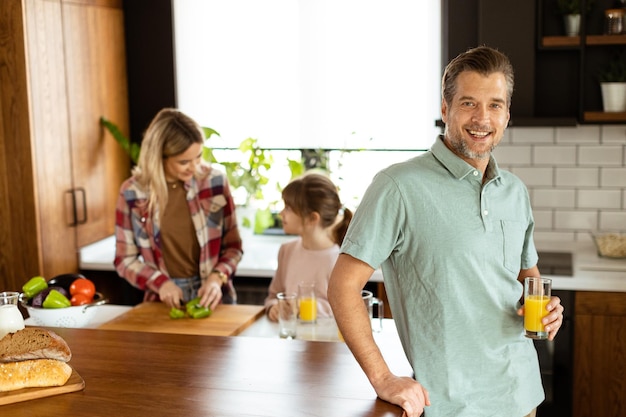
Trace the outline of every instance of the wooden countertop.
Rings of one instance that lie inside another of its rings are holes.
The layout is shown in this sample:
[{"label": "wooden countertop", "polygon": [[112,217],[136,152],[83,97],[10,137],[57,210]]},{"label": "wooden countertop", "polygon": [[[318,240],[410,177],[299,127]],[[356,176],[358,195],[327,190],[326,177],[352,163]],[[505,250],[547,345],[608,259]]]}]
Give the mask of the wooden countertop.
[{"label": "wooden countertop", "polygon": [[215,336],[234,336],[238,334],[251,324],[264,313],[264,306],[254,305],[235,305],[219,304],[209,318],[199,319],[184,318],[180,319],[170,319],[169,314],[170,307],[160,302],[144,302],[99,327],[104,330],[119,330],[145,332],[187,334]]},{"label": "wooden countertop", "polygon": [[146,416],[294,417],[302,415],[332,417],[358,416],[363,417],[401,416],[401,409],[379,399],[345,344],[268,338],[224,337],[90,329],[60,329],[52,329],[67,341],[74,355],[70,364],[85,381],[85,390],[1,406],[2,414],[13,417],[52,416],[64,417],[86,415],[97,417],[114,415],[139,417]]}]

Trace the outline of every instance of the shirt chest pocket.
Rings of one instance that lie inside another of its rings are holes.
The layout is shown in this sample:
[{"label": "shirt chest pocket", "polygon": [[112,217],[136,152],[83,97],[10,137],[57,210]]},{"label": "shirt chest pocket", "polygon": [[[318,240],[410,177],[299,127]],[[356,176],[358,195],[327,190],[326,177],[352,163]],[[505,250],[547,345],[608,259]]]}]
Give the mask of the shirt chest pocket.
[{"label": "shirt chest pocket", "polygon": [[226,198],[222,195],[218,195],[206,200],[201,200],[200,203],[201,209],[203,214],[207,220],[208,225],[211,227],[221,227],[223,222],[224,214],[223,212],[226,205]]},{"label": "shirt chest pocket", "polygon": [[521,266],[521,262],[522,254],[526,233],[527,224],[521,222],[502,220],[501,223],[501,227],[503,243],[503,249],[504,267],[514,273],[519,273]]}]

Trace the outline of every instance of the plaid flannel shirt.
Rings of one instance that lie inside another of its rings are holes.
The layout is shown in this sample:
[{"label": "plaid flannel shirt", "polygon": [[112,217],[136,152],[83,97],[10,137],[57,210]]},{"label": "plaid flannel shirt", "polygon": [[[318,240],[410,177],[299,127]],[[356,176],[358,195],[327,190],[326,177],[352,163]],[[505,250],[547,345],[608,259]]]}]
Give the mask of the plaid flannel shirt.
[{"label": "plaid flannel shirt", "polygon": [[[232,281],[232,276],[243,254],[241,237],[238,230],[234,204],[226,176],[221,172],[207,166],[202,166],[201,170],[207,175],[202,179],[197,176],[186,182],[187,200],[200,248],[199,273],[202,280],[206,279],[215,268],[231,278],[222,288],[223,293],[236,303],[236,294]],[[158,300],[158,290],[169,278],[163,256],[159,224],[147,209],[147,195],[132,176],[122,184],[116,208],[116,251],[114,264],[118,274],[134,286],[145,291],[145,300]],[[154,211],[158,219],[159,207]]]}]

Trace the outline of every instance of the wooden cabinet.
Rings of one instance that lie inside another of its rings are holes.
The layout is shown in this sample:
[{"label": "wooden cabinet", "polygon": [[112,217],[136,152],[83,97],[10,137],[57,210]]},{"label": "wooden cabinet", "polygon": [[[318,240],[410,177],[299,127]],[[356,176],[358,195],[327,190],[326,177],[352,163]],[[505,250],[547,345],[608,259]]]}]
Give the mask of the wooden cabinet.
[{"label": "wooden cabinet", "polygon": [[[563,17],[556,13],[556,0],[444,0],[442,4],[443,18],[443,65],[459,53],[471,47],[484,44],[498,48],[509,56],[514,67],[516,84],[511,107],[511,126],[544,126],[575,125],[579,123],[626,123],[626,113],[604,113],[602,107],[598,71],[607,64],[611,55],[618,51],[626,51],[626,35],[604,35],[604,10],[613,7],[613,0],[594,0],[591,10],[582,20],[580,37],[565,37]],[[583,5],[592,0],[581,0]]]},{"label": "wooden cabinet", "polygon": [[626,369],[626,293],[598,292],[577,292],[575,304],[573,406],[573,417],[594,417],[599,416],[622,417],[626,416],[626,385],[623,380]]},{"label": "wooden cabinet", "polygon": [[101,115],[114,121],[128,132],[128,112],[122,0],[3,0],[0,4],[0,81],[0,245],[0,289],[18,289],[28,277],[40,274],[48,278],[61,273],[78,271],[78,248],[114,233],[114,209],[120,184],[129,174],[130,161],[121,148],[99,125]]}]

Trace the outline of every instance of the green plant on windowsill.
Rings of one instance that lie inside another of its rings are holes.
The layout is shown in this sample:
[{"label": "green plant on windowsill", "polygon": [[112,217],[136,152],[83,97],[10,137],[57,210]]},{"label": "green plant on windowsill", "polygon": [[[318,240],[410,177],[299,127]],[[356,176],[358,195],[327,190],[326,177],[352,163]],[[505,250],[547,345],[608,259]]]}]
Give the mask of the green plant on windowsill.
[{"label": "green plant on windowsill", "polygon": [[[253,227],[254,233],[261,234],[266,229],[274,225],[274,218],[271,208],[277,201],[267,201],[264,191],[270,184],[271,169],[274,163],[274,158],[271,151],[260,147],[257,139],[247,138],[241,142],[238,149],[244,157],[238,161],[221,161],[216,158],[210,148],[205,148],[203,158],[209,162],[224,166],[230,184],[233,189],[244,189],[246,193],[246,200],[243,206],[248,207],[254,204],[256,208],[254,215],[254,222],[245,215],[242,219],[242,226],[247,227]],[[304,173],[304,165],[303,161],[288,159],[287,161],[292,179]],[[280,185],[276,182],[277,191],[281,192]]]}]

